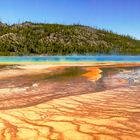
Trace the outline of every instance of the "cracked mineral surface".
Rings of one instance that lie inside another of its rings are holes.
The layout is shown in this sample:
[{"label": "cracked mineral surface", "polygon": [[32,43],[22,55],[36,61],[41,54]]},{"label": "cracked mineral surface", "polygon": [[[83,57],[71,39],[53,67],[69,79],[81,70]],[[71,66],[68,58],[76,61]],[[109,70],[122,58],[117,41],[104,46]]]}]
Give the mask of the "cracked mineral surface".
[{"label": "cracked mineral surface", "polygon": [[[139,74],[139,64],[104,65],[101,64],[96,66],[66,66],[40,67],[40,68],[25,66],[3,66],[0,70],[0,140],[95,140],[140,140],[140,86],[138,78]],[[129,81],[133,79],[133,82]]]}]

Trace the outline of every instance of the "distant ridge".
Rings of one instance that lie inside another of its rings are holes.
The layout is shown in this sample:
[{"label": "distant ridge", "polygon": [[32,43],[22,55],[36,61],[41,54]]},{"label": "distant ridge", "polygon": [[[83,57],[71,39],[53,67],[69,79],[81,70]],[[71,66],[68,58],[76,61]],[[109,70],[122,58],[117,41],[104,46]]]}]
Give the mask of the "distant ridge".
[{"label": "distant ridge", "polygon": [[77,24],[72,25],[50,24],[39,23],[25,22],[20,24],[16,24],[10,25],[0,22],[0,55],[38,55],[42,54],[53,55],[68,55],[77,54],[84,55],[88,54],[92,55],[103,54],[111,55],[109,54],[130,55],[139,55],[140,53],[140,40],[137,40],[129,36],[125,36],[116,34],[110,31],[103,30],[90,27],[82,25],[75,25]]}]

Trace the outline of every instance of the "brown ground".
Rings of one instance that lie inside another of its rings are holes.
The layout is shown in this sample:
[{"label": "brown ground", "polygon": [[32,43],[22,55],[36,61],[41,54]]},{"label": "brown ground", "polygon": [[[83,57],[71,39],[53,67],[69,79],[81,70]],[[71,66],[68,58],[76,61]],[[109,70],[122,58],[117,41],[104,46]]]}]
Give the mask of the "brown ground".
[{"label": "brown ground", "polygon": [[[127,86],[127,81],[120,78],[116,79],[110,74],[107,78],[101,79],[101,70],[96,67],[86,67],[85,69],[86,71],[80,76],[73,78],[70,77],[68,81],[63,80],[60,82],[54,79],[46,80],[42,79],[44,74],[44,73],[48,73],[53,69],[33,70],[25,69],[7,70],[1,71],[0,74],[1,79],[0,84],[0,140],[70,140],[112,140],[116,139],[121,140],[140,140],[140,95],[139,93],[140,89],[140,85],[132,86]],[[101,83],[95,84],[98,79]],[[102,86],[100,90],[98,84],[101,84]],[[38,75],[35,78],[32,74]],[[59,68],[60,70],[64,67]],[[31,75],[33,76],[26,76]]]}]

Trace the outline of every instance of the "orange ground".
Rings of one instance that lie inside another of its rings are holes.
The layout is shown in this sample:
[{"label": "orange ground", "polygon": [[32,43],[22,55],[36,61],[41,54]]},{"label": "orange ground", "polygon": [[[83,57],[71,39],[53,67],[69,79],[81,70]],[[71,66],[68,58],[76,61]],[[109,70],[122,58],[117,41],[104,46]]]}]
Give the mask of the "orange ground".
[{"label": "orange ground", "polygon": [[95,67],[87,67],[86,70],[88,72],[82,75],[83,76],[88,78],[88,80],[95,81],[99,79],[100,77],[101,79],[101,72],[102,72],[99,68]]},{"label": "orange ground", "polygon": [[[0,139],[3,140],[56,140],[94,140],[92,139],[111,140],[119,139],[128,140],[140,140],[140,106],[139,102],[140,96],[137,91],[137,88],[133,87],[130,89],[125,88],[102,92],[98,93],[66,97],[58,99],[55,99],[51,101],[34,106],[25,108],[14,109],[8,110],[0,110]],[[132,98],[130,94],[133,94]]]},{"label": "orange ground", "polygon": [[[80,95],[69,96],[51,100],[50,101],[28,107],[22,108],[4,110],[0,110],[0,140],[95,140],[139,140],[140,138],[140,93],[139,95],[140,85],[136,86],[117,88],[95,93],[91,93]],[[81,75],[92,81],[98,80],[101,76],[101,70],[97,68],[87,68],[87,73]],[[21,72],[17,70],[14,74],[9,70],[6,78],[6,76],[1,77],[4,81],[4,79],[12,76],[16,76],[21,74]],[[38,74],[39,70],[23,70],[22,73],[29,74],[36,71]],[[1,88],[0,92],[2,97],[3,95],[10,94],[10,90],[3,89],[5,90],[3,92]],[[49,72],[44,70],[41,72]],[[6,101],[7,105],[10,102]],[[2,76],[2,71],[0,74]]]}]

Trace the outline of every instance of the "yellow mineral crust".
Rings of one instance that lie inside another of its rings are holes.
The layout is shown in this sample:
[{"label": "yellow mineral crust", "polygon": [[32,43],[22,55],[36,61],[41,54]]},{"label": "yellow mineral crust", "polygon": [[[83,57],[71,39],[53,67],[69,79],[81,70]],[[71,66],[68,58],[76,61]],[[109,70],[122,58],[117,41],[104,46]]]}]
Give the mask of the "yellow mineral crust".
[{"label": "yellow mineral crust", "polygon": [[[137,86],[125,87],[117,88],[93,93],[89,93],[81,95],[77,95],[62,97],[41,103],[37,105],[33,105],[29,107],[20,108],[12,109],[6,109],[0,110],[0,140],[140,140],[140,97],[139,90],[140,92],[140,87],[138,84]],[[91,80],[98,80],[101,76],[101,72],[99,68],[95,68],[87,68],[87,73],[81,75]],[[5,89],[1,89],[2,94],[6,93],[10,94],[10,91]],[[42,71],[36,70],[30,70],[25,72],[26,74],[35,71],[38,73]],[[14,76],[18,74],[19,70],[14,72]],[[41,72],[46,72],[49,70],[45,69]],[[6,77],[3,76],[3,78],[8,78],[8,73]],[[1,77],[3,72],[0,72]],[[7,105],[10,102],[6,101]],[[17,91],[21,89],[16,89]],[[22,103],[22,97],[21,100]]]},{"label": "yellow mineral crust", "polygon": [[[134,140],[132,139],[139,140],[140,138],[140,126],[138,122],[140,119],[140,109],[138,95],[137,90],[134,86],[131,89],[125,88],[110,90],[96,93],[92,93],[83,95],[71,96],[52,100],[35,106],[24,108],[5,110],[0,110],[0,140],[44,140],[48,139],[48,140],[52,139],[61,140],[77,140],[110,139],[121,139]],[[134,94],[132,98],[130,94]]]}]

